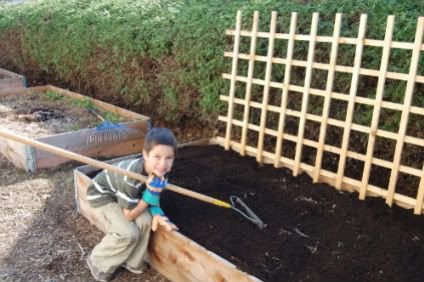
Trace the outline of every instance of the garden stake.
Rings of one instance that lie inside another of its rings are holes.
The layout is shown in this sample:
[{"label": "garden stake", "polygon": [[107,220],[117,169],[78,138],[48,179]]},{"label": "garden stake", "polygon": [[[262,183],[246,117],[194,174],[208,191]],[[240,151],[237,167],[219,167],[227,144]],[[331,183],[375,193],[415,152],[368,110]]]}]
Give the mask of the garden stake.
[{"label": "garden stake", "polygon": [[102,116],[94,109],[87,109],[89,112],[104,122],[97,126],[95,132],[87,138],[87,144],[98,143],[104,143],[115,142],[120,140],[124,140],[135,139],[142,136],[141,131],[127,126],[122,124],[114,123],[106,119]]},{"label": "garden stake", "polygon": [[[64,149],[28,138],[5,129],[0,128],[0,136],[9,139],[38,148],[45,151],[67,158],[77,161],[99,168],[114,172],[143,182],[147,182],[147,177],[137,173],[125,170],[107,163],[90,158]],[[236,211],[255,224],[261,229],[265,227],[265,225],[261,219],[254,213],[247,206],[241,199],[235,196],[230,197],[231,204],[200,193],[196,192],[171,184],[167,184],[165,188],[174,192],[212,204],[218,206],[226,208],[230,208]],[[245,210],[244,212],[236,207],[237,203]]]}]

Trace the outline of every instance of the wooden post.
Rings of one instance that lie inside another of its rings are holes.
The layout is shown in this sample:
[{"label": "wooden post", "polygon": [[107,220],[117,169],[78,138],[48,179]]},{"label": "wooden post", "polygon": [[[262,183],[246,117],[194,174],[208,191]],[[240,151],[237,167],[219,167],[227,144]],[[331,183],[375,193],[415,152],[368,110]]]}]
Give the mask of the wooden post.
[{"label": "wooden post", "polygon": [[320,129],[320,133],[318,141],[313,179],[313,182],[318,182],[320,174],[325,140],[330,106],[332,89],[333,89],[335,69],[338,47],[338,41],[340,36],[340,32],[341,24],[342,14],[338,13],[336,15],[333,34],[333,38],[331,50],[329,68],[327,76],[327,81],[325,93],[324,103],[322,115],[322,119]]},{"label": "wooden post", "polygon": [[366,160],[364,166],[362,178],[362,184],[360,188],[359,198],[362,200],[365,199],[369,178],[373,156],[374,147],[376,139],[380,115],[381,105],[383,99],[385,83],[386,79],[386,74],[388,66],[390,53],[390,46],[392,41],[392,37],[394,24],[394,16],[389,16],[387,20],[385,39],[384,40],[385,44],[383,50],[381,61],[380,70],[377,87],[370,131],[369,135],[367,148],[366,155]]},{"label": "wooden post", "polygon": [[232,70],[229,96],[228,107],[227,122],[225,142],[225,149],[228,150],[229,148],[231,136],[231,132],[233,113],[233,109],[234,107],[233,102],[235,94],[235,88],[237,72],[238,58],[240,38],[241,22],[241,11],[238,11],[236,18],[236,33],[234,37],[234,47],[233,51]]},{"label": "wooden post", "polygon": [[258,28],[259,13],[256,10],[254,13],[253,20],[251,40],[249,61],[248,68],[248,74],[246,86],[245,102],[244,107],[243,121],[241,141],[241,149],[240,154],[245,157],[245,151],[247,132],[247,127],[249,119],[249,114],[251,97],[252,81],[254,70],[254,65],[256,49],[257,34]]},{"label": "wooden post", "polygon": [[347,151],[349,142],[350,132],[352,123],[354,106],[355,102],[355,96],[356,96],[359,78],[359,72],[361,65],[362,56],[367,20],[367,15],[362,13],[360,20],[355,56],[352,76],[352,80],[350,89],[348,106],[346,116],[342,142],[341,152],[338,166],[336,182],[336,189],[340,190],[344,175],[344,171]]},{"label": "wooden post", "polygon": [[424,17],[420,17],[418,21],[414,45],[412,53],[411,61],[407,84],[405,94],[398,135],[394,157],[393,163],[394,165],[391,172],[387,195],[386,202],[390,207],[392,205],[399,169],[406,131],[413,93],[419,60],[421,45],[423,37],[424,25]]},{"label": "wooden post", "polygon": [[269,98],[269,93],[271,77],[272,66],[272,62],[274,47],[274,37],[276,28],[277,12],[273,11],[271,17],[270,30],[268,47],[265,76],[264,83],[263,97],[261,109],[261,114],[259,130],[258,149],[256,159],[259,163],[262,163],[262,155],[266,123],[267,109],[268,102]]},{"label": "wooden post", "polygon": [[414,209],[414,214],[420,215],[422,212],[423,203],[424,197],[424,163],[423,165],[421,177],[421,178],[417,195],[416,199],[416,203]]},{"label": "wooden post", "polygon": [[297,17],[297,13],[292,13],[291,16],[290,30],[288,42],[286,61],[284,76],[284,81],[281,102],[279,117],[278,130],[276,142],[276,149],[275,154],[274,165],[276,168],[280,167],[280,162],[285,122],[285,113],[287,105],[291,72],[292,61],[294,46],[294,40],[296,29]]},{"label": "wooden post", "polygon": [[303,95],[301,111],[301,115],[299,121],[299,125],[295,156],[295,163],[293,171],[293,175],[296,176],[298,175],[301,161],[302,150],[303,146],[304,132],[309,96],[310,87],[312,74],[312,66],[314,59],[315,45],[318,26],[319,14],[317,13],[313,13],[311,29],[307,62]]}]

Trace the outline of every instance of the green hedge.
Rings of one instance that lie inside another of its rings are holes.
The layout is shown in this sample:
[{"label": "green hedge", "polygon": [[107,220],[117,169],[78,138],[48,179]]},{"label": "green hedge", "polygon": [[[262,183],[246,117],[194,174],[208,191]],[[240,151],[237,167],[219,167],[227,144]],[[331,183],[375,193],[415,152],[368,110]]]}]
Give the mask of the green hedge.
[{"label": "green hedge", "polygon": [[[392,14],[396,16],[394,40],[413,41],[417,17],[424,14],[423,1],[365,0],[354,1],[350,0],[274,1],[240,1],[228,0],[188,1],[145,0],[141,1],[83,0],[42,0],[11,6],[0,1],[0,58],[13,67],[25,70],[31,66],[36,70],[40,70],[68,84],[79,88],[108,101],[118,101],[134,110],[168,120],[178,120],[202,123],[215,119],[222,106],[217,97],[228,92],[228,82],[221,79],[221,73],[230,71],[231,59],[222,57],[224,50],[231,50],[231,38],[225,35],[225,30],[234,27],[236,10],[241,10],[244,16],[243,25],[249,28],[253,11],[258,10],[261,15],[261,28],[267,31],[271,10],[279,11],[279,29],[287,33],[290,13],[298,11],[298,32],[309,33],[312,12],[320,12],[319,34],[332,34],[335,13],[343,12],[342,36],[356,36],[360,13],[368,13],[367,38],[384,38],[386,16]],[[390,70],[408,72],[410,51],[392,50]],[[381,52],[378,48],[365,48],[363,66],[378,69]],[[401,101],[405,83],[395,83],[384,94]],[[354,54],[354,48],[341,49],[337,64],[348,64]],[[324,61],[328,54],[328,46],[317,45],[316,61]],[[296,44],[295,56],[306,57],[307,44]],[[349,78],[342,77],[335,87],[344,92]],[[424,105],[423,95],[415,95],[414,105]],[[266,42],[259,41],[258,53],[266,53]],[[284,57],[285,49],[282,44],[275,53]],[[302,75],[293,74],[299,85],[303,84]],[[315,81],[325,81],[325,77],[318,73]],[[365,91],[372,82],[364,81],[362,87]],[[273,79],[282,79],[282,73],[276,72]],[[424,74],[422,57],[419,72]],[[256,71],[259,76],[263,69],[257,66]],[[240,65],[241,71],[247,66]],[[372,91],[366,95],[373,95]]]}]

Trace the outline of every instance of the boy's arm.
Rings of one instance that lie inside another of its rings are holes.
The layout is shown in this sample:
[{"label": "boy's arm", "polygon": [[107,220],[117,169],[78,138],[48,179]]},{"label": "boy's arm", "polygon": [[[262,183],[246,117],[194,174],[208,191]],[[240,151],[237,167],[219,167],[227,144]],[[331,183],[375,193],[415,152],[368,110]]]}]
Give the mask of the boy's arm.
[{"label": "boy's arm", "polygon": [[137,206],[132,209],[127,209],[123,208],[123,210],[124,216],[128,219],[126,220],[132,221],[136,218],[149,206],[147,203],[140,199],[137,205]]}]

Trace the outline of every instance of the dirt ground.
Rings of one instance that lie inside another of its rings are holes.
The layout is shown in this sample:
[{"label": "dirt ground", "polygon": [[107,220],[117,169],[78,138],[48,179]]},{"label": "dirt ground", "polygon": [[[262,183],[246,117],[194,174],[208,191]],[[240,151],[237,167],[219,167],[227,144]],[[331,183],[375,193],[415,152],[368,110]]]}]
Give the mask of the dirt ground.
[{"label": "dirt ground", "polygon": [[[0,225],[0,281],[94,281],[86,264],[87,256],[96,243],[101,240],[103,234],[75,211],[74,198],[73,169],[77,164],[73,163],[31,174],[18,170],[0,154],[0,157]],[[118,270],[117,275],[114,281],[169,281],[150,268],[144,275],[135,275],[123,270]]]},{"label": "dirt ground", "polygon": [[170,179],[171,183],[224,200],[228,200],[229,195],[237,195],[268,225],[262,231],[234,211],[210,205],[166,191],[161,197],[162,206],[171,219],[179,226],[181,232],[200,244],[255,276],[266,281],[424,281],[424,216],[414,216],[412,212],[395,206],[389,208],[381,198],[369,198],[365,201],[360,201],[356,193],[340,192],[325,184],[313,184],[309,176],[305,174],[294,178],[288,169],[276,169],[269,165],[259,165],[254,158],[244,157],[216,146],[188,147],[180,150]]},{"label": "dirt ground", "polygon": [[[44,93],[31,93],[27,95],[12,93],[8,95],[0,95],[0,123],[2,127],[12,130],[18,129],[20,134],[28,137],[37,138],[49,135],[78,130],[81,129],[94,127],[103,122],[87,110],[88,107],[96,107],[88,101],[80,100],[68,97],[53,91],[47,91]],[[109,116],[120,122],[125,120],[109,112],[102,112],[97,109],[105,117]]]}]

